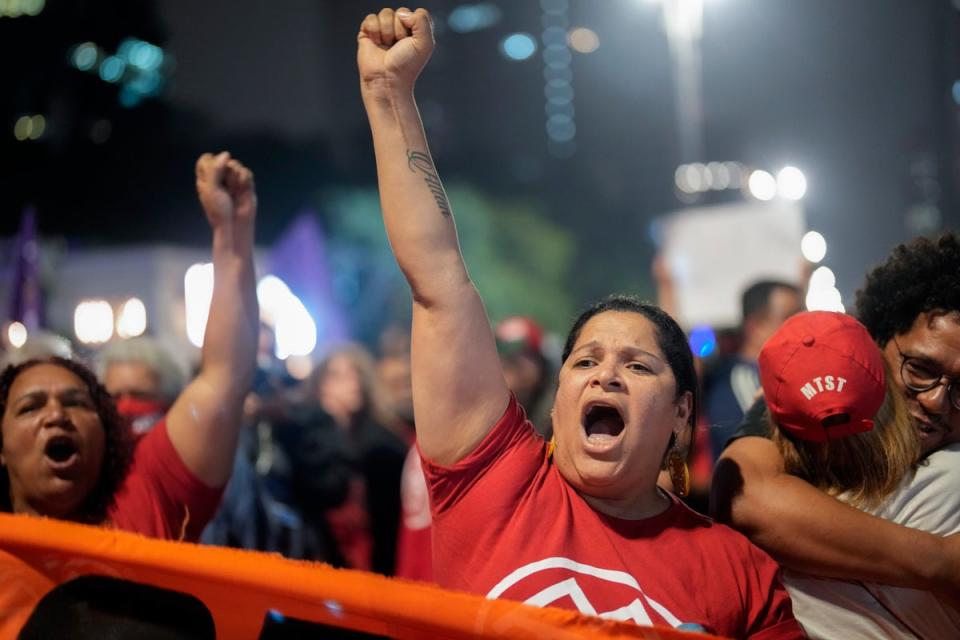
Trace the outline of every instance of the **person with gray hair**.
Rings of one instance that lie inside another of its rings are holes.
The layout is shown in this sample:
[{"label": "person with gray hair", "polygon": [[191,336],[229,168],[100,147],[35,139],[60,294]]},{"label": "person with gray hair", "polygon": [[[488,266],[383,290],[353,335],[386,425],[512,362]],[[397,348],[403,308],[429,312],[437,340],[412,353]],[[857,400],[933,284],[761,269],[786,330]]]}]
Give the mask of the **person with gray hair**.
[{"label": "person with gray hair", "polygon": [[34,359],[53,356],[69,360],[74,357],[73,349],[69,340],[61,335],[45,330],[31,331],[27,340],[22,346],[9,349],[0,355],[0,371],[9,366],[16,365]]},{"label": "person with gray hair", "polygon": [[146,433],[160,420],[186,385],[188,380],[185,369],[158,339],[150,337],[139,337],[128,340],[112,342],[105,346],[97,355],[95,361],[95,370],[98,377],[116,401],[118,412],[130,421],[136,435]]}]

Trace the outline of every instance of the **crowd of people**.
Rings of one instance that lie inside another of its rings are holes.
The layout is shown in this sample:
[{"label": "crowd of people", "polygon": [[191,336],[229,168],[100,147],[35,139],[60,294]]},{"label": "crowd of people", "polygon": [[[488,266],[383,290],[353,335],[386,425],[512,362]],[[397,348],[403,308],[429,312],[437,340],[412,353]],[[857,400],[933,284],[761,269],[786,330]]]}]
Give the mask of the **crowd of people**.
[{"label": "crowd of people", "polygon": [[212,232],[214,287],[201,361],[193,377],[171,351],[151,337],[118,342],[101,349],[88,369],[59,341],[9,354],[0,381],[0,511],[62,519],[168,539],[247,548],[421,580],[480,595],[740,638],[943,638],[960,636],[960,459],[960,235],[904,243],[868,273],[852,314],[802,311],[802,291],[792,282],[758,281],[743,293],[740,337],[717,358],[696,360],[684,331],[665,310],[627,295],[611,295],[590,305],[572,325],[556,362],[550,359],[543,330],[532,320],[515,316],[493,328],[459,250],[454,212],[434,166],[417,108],[414,87],[435,46],[428,12],[386,9],[363,19],[357,41],[361,94],[372,131],[384,222],[393,252],[412,292],[412,326],[385,332],[377,359],[364,345],[334,345],[303,383],[290,379],[275,355],[271,328],[259,322],[253,261],[256,196],[252,173],[227,153],[202,155],[196,166],[198,196]]}]

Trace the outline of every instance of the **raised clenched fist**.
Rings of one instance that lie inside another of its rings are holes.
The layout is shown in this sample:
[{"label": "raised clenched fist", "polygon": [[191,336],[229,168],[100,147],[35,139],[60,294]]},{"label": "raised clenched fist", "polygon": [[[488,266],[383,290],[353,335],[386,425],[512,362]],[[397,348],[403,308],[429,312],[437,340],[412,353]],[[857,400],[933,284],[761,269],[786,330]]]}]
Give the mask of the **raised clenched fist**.
[{"label": "raised clenched fist", "polygon": [[377,14],[369,14],[362,23],[358,37],[358,63],[363,91],[411,90],[417,77],[429,58],[434,47],[433,26],[428,12],[423,9],[411,10],[404,8],[394,9],[385,8]]},{"label": "raised clenched fist", "polygon": [[216,228],[228,223],[251,223],[256,213],[257,201],[252,172],[238,161],[232,158],[228,152],[222,152],[216,155],[206,153],[199,158],[196,165],[196,186],[199,198],[211,227]]}]

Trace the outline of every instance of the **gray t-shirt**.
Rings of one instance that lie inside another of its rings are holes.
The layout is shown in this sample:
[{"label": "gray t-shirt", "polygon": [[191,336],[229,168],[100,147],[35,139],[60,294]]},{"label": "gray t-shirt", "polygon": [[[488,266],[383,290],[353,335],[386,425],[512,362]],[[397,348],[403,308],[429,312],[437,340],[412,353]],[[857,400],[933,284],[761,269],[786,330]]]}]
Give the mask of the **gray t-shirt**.
[{"label": "gray t-shirt", "polygon": [[[792,597],[795,616],[811,638],[863,640],[881,638],[941,640],[947,638],[960,638],[960,613],[928,591],[862,582],[822,578],[784,569],[784,583]],[[877,508],[867,512],[898,524],[939,535],[960,534],[960,442],[936,451],[921,462],[915,474],[904,479],[900,487]],[[741,437],[752,436],[770,438],[770,429],[765,401],[761,398],[750,407],[728,444]]]}]

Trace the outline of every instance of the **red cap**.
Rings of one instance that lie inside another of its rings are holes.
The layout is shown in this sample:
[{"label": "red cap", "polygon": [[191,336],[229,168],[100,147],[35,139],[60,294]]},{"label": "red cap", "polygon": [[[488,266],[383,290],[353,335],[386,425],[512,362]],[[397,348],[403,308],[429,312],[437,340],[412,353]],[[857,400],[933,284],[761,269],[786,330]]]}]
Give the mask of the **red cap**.
[{"label": "red cap", "polygon": [[873,429],[873,418],[883,402],[886,390],[884,368],[881,352],[863,325],[849,315],[834,312],[814,311],[800,313],[790,317],[764,345],[759,356],[760,377],[767,405],[775,422],[782,428],[799,438],[820,443]]},{"label": "red cap", "polygon": [[495,335],[500,353],[512,353],[518,350],[525,350],[540,352],[543,340],[543,329],[531,318],[524,316],[511,316],[500,322],[495,329]]}]

